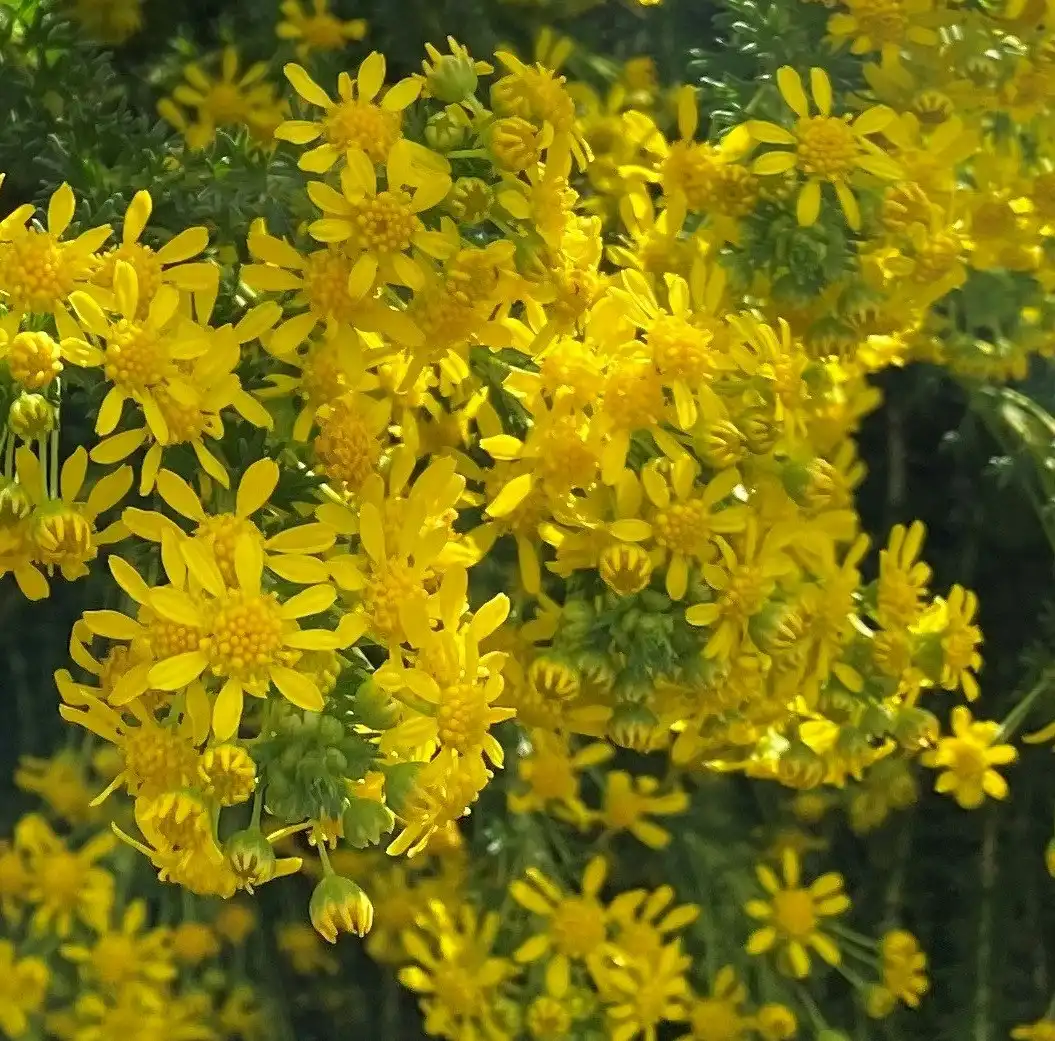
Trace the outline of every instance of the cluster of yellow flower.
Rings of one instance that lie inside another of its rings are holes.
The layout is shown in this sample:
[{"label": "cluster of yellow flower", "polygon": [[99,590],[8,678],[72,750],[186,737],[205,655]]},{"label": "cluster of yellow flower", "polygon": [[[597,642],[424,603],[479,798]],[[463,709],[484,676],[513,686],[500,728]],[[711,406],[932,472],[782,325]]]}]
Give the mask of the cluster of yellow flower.
[{"label": "cluster of yellow flower", "polygon": [[[283,200],[297,237],[282,239],[256,220],[223,300],[205,228],[149,233],[150,195],[132,199],[115,248],[107,225],[68,238],[76,201],[66,185],[53,194],[43,228],[24,205],[0,222],[1,349],[15,392],[6,428],[0,564],[31,598],[47,595],[44,570],[80,577],[105,544],[118,600],[76,622],[69,647],[80,676],[58,673],[63,716],[112,745],[121,759],[109,788],[132,796],[138,837],[121,832],[171,883],[225,898],[305,866],[273,847],[304,831],[322,863],[309,917],[324,938],[369,931],[375,911],[365,891],[339,870],[339,855],[384,843],[390,856],[436,852],[508,757],[516,757],[513,813],[548,812],[567,823],[663,848],[670,836],[653,818],[687,811],[693,774],[739,772],[807,790],[886,770],[861,821],[882,819],[904,762],[919,753],[964,808],[1004,796],[1015,719],[983,724],[958,705],[949,737],[920,701],[940,690],[978,697],[977,597],[960,586],[932,597],[921,524],[895,527],[870,583],[853,492],[864,476],[851,436],[880,399],[867,376],[917,357],[992,377],[1015,373],[1050,340],[1051,173],[1043,153],[1016,128],[1042,116],[1050,42],[1021,11],[1011,37],[1001,17],[915,3],[894,17],[857,2],[829,21],[831,40],[882,60],[864,67],[870,89],[836,100],[825,71],[781,69],[751,107],[754,117],[712,142],[697,141],[699,96],[686,86],[665,97],[647,60],[629,64],[607,98],[558,74],[571,44],[545,33],[534,63],[503,50],[484,63],[455,41],[394,84],[376,51],[327,91],[299,64],[285,65],[291,99],[229,47],[215,79],[194,64],[161,111],[199,148],[226,125],[296,157],[304,189]],[[600,900],[606,865],[593,861],[574,895],[532,867],[510,896],[545,923],[507,957],[491,953],[499,924],[460,897],[458,871],[424,871],[425,916],[381,931],[380,956],[416,963],[402,977],[423,995],[430,1031],[450,1038],[507,1037],[516,966],[551,959],[524,1021],[537,1039],[602,1010],[617,1041],[654,1034],[662,1020],[689,1021],[693,1038],[792,1035],[796,1018],[780,1003],[751,1007],[736,972],[716,966],[710,995],[693,996],[679,934],[696,916],[666,888]],[[849,907],[837,874],[803,887],[793,853],[744,911],[763,922],[746,947],[796,980],[810,972],[808,950],[837,965],[840,950],[817,922]],[[879,969],[866,1001],[876,1015],[919,1000],[924,956],[900,931],[876,945],[844,930],[840,937]],[[962,287],[971,278],[1017,280],[1008,332],[990,344],[972,328]],[[97,445],[58,464],[58,407],[66,381],[95,393]],[[305,48],[338,47],[364,29],[288,2],[281,34]],[[846,250],[837,276],[803,291],[817,238],[837,236]],[[607,771],[598,809],[583,797],[579,777],[617,752],[650,776]],[[127,497],[134,481],[143,502],[99,529],[97,519]],[[383,896],[385,872],[369,873],[366,887]],[[1016,123],[982,123],[995,104]],[[731,1022],[726,1036],[707,1032],[718,1014]],[[99,473],[81,502],[90,457]]]},{"label": "cluster of yellow flower", "polygon": [[220,967],[225,952],[243,946],[255,927],[254,910],[242,903],[228,903],[209,921],[184,920],[173,926],[156,925],[145,901],[124,896],[131,866],[120,854],[120,844],[90,804],[89,772],[78,756],[64,754],[49,760],[24,759],[15,778],[20,787],[42,796],[50,814],[29,813],[17,820],[11,841],[0,840],[0,914],[4,925],[0,948],[0,1035],[12,1039],[47,1036],[67,1041],[100,1041],[105,1038],[135,1037],[169,1041],[185,1041],[192,1038],[245,1041],[261,1037],[262,1014],[251,986]]}]

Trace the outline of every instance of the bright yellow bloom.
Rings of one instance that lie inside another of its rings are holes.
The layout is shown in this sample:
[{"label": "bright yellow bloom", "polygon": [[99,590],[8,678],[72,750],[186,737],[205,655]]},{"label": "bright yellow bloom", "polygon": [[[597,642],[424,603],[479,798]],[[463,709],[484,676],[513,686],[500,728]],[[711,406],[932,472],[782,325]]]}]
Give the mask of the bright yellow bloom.
[{"label": "bright yellow bloom", "polygon": [[94,796],[87,783],[85,764],[76,753],[65,749],[48,759],[26,756],[20,757],[14,777],[15,785],[23,791],[37,794],[61,820],[73,825],[82,825],[92,820],[96,815],[91,804]]},{"label": "bright yellow bloom", "polygon": [[77,290],[86,288],[92,274],[96,253],[112,232],[109,225],[86,230],[73,240],[61,241],[73,219],[76,204],[72,189],[64,182],[52,195],[48,205],[46,231],[26,224],[35,212],[31,204],[20,205],[0,222],[0,290],[8,309],[0,325],[12,337],[25,313],[53,315],[60,338],[80,335],[68,311],[70,296]]},{"label": "bright yellow bloom", "polygon": [[688,1020],[691,1031],[677,1041],[745,1041],[754,1027],[753,1017],[747,1015],[744,1006],[749,993],[732,966],[726,965],[719,970],[714,978],[707,996],[695,998],[690,1006]]},{"label": "bright yellow bloom", "polygon": [[435,900],[413,928],[403,932],[403,944],[412,963],[399,970],[399,979],[406,987],[419,994],[426,1033],[445,1037],[480,1038],[486,1041],[503,1041],[510,1036],[499,1023],[497,1003],[517,969],[510,960],[491,954],[501,921],[494,911],[480,916],[467,902],[450,908]]},{"label": "bright yellow bloom", "polygon": [[666,1021],[683,1021],[687,1018],[690,991],[686,974],[693,960],[682,952],[679,940],[660,949],[654,960],[636,958],[624,965],[604,970],[600,990],[606,1006],[609,1036],[614,1041],[630,1041],[640,1035],[644,1041],[657,1041],[659,1025]]},{"label": "bright yellow bloom", "polygon": [[287,121],[276,130],[276,138],[303,146],[322,137],[324,142],[301,155],[299,162],[300,168],[313,173],[325,173],[349,152],[364,152],[373,163],[378,164],[386,160],[391,148],[402,135],[401,127],[404,110],[416,100],[422,90],[420,77],[408,77],[384,90],[386,63],[384,55],[374,51],[363,60],[354,79],[343,71],[338,78],[338,99],[335,103],[301,66],[291,63],[283,68],[287,78],[298,94],[308,103],[323,110],[324,116],[318,121]]},{"label": "bright yellow bloom", "polygon": [[343,243],[357,256],[356,268],[366,259],[377,272],[373,277],[362,276],[367,295],[376,283],[403,285],[419,290],[425,284],[425,274],[409,254],[412,248],[444,256],[447,244],[441,237],[437,243],[424,226],[419,215],[442,201],[450,191],[451,181],[448,162],[444,157],[418,144],[402,139],[393,144],[385,165],[385,188],[379,189],[374,164],[363,150],[349,149],[346,154],[346,164],[341,173],[341,193],[319,180],[308,183],[308,195],[325,216],[309,225],[309,232],[318,242]]},{"label": "bright yellow bloom", "polygon": [[267,508],[280,479],[280,469],[272,459],[260,459],[251,464],[244,472],[235,490],[234,509],[229,512],[208,511],[194,489],[178,475],[167,470],[160,471],[157,478],[157,490],[163,501],[178,514],[196,525],[191,536],[161,513],[128,508],[123,515],[124,524],[139,537],[162,545],[166,531],[180,539],[192,538],[210,551],[225,581],[233,585],[236,581],[235,552],[239,538],[247,537],[259,545],[263,553],[265,567],[280,578],[298,584],[315,584],[328,582],[330,569],[316,555],[329,550],[334,544],[336,536],[332,529],[321,523],[298,524],[283,528],[268,538],[251,518]]},{"label": "bright yellow bloom", "polygon": [[76,851],[70,850],[44,819],[37,815],[27,815],[20,820],[15,830],[15,848],[25,856],[31,879],[27,902],[34,908],[31,925],[36,933],[52,933],[61,938],[67,937],[79,921],[97,932],[105,932],[114,901],[114,878],[98,861],[114,849],[117,840],[108,832],[99,832]]},{"label": "bright yellow bloom", "polygon": [[700,916],[700,907],[692,903],[674,906],[675,892],[671,886],[663,885],[650,892],[643,889],[625,891],[617,895],[610,905],[608,911],[609,918],[617,931],[608,948],[609,956],[617,963],[625,964],[636,959],[653,964],[659,957],[664,946],[670,943]]},{"label": "bright yellow bloom", "polygon": [[924,765],[941,771],[935,783],[935,790],[942,793],[950,793],[964,810],[979,808],[987,796],[996,799],[1005,799],[1008,793],[1008,783],[994,767],[1010,764],[1017,759],[1017,751],[1012,744],[999,743],[1002,729],[998,723],[990,721],[973,721],[970,710],[963,706],[956,706],[951,713],[952,735],[940,738],[936,749],[924,754],[921,760]]},{"label": "bright yellow bloom", "polygon": [[531,751],[517,762],[517,778],[527,786],[524,792],[509,792],[508,805],[512,813],[547,812],[577,823],[585,823],[591,816],[580,796],[580,772],[591,767],[600,765],[612,757],[614,751],[608,743],[594,742],[572,752],[565,737],[539,729],[530,732]]},{"label": "bright yellow bloom", "polygon": [[806,179],[798,197],[797,216],[800,226],[814,225],[820,212],[822,182],[832,183],[848,224],[855,230],[860,227],[860,211],[848,181],[858,168],[877,177],[893,180],[900,176],[900,168],[868,137],[879,132],[895,118],[894,111],[883,106],[873,106],[854,118],[832,116],[832,92],[829,78],[823,69],[813,68],[810,73],[811,92],[819,114],[813,115],[799,74],[788,65],[777,70],[777,83],[782,96],[797,118],[793,132],[767,121],[749,121],[745,127],[756,142],[793,147],[793,151],[769,152],[755,160],[752,168],[756,174],[775,175],[797,169]]},{"label": "bright yellow bloom", "polygon": [[633,777],[624,771],[611,771],[605,776],[604,799],[599,818],[606,828],[614,832],[627,831],[645,845],[653,849],[662,849],[670,842],[670,833],[647,817],[675,815],[685,812],[689,804],[688,794],[678,789],[658,795],[659,783],[656,778],[645,776]]},{"label": "bright yellow bloom", "polygon": [[887,547],[880,552],[879,575],[877,594],[877,619],[887,629],[906,628],[919,620],[923,610],[920,602],[925,593],[932,574],[930,567],[918,559],[925,533],[924,524],[917,520],[908,528],[896,524],[891,531]]},{"label": "bright yellow bloom", "polygon": [[185,228],[157,249],[143,243],[141,239],[153,209],[153,201],[148,191],[142,190],[135,194],[125,213],[120,245],[102,254],[92,279],[95,284],[108,289],[113,287],[117,261],[122,261],[131,265],[136,274],[139,291],[137,313],[133,316],[140,321],[146,318],[151,303],[161,285],[172,285],[186,293],[206,292],[216,296],[219,279],[219,267],[214,263],[195,259],[208,248],[208,230],[202,226]]},{"label": "bright yellow bloom", "polygon": [[23,1037],[30,1029],[31,1019],[43,1010],[44,1005],[51,979],[51,974],[45,961],[36,957],[17,958],[18,952],[14,944],[8,940],[0,940],[0,1029],[7,1038],[16,1039]]},{"label": "bright yellow bloom", "polygon": [[581,895],[568,895],[555,883],[536,868],[529,868],[526,873],[528,881],[514,880],[508,890],[515,901],[529,911],[546,919],[545,931],[537,933],[522,944],[513,955],[517,963],[528,963],[547,958],[546,975],[555,985],[568,978],[572,963],[583,963],[594,973],[600,966],[608,931],[608,914],[598,898],[607,874],[607,862],[600,856],[592,858],[584,870]]},{"label": "bright yellow bloom", "polygon": [[833,14],[828,22],[828,32],[838,46],[851,39],[850,53],[856,55],[880,50],[882,60],[895,62],[906,45],[933,46],[939,42],[939,35],[931,25],[934,21],[932,0],[842,0],[846,10]]},{"label": "bright yellow bloom", "polygon": [[797,980],[806,977],[810,970],[809,947],[829,964],[838,965],[841,958],[838,945],[819,928],[823,918],[840,915],[850,907],[850,901],[843,891],[843,880],[840,874],[833,872],[821,876],[808,888],[801,887],[799,858],[792,850],[785,850],[782,861],[783,885],[773,871],[765,865],[758,865],[756,871],[759,881],[770,897],[769,901],[752,899],[744,906],[749,916],[767,922],[750,936],[746,948],[749,954],[758,955],[776,948],[780,956],[779,967]]},{"label": "bright yellow bloom", "polygon": [[285,0],[279,5],[282,18],[276,25],[276,34],[280,39],[296,41],[296,52],[299,59],[303,61],[313,52],[341,51],[349,42],[362,40],[366,34],[367,22],[363,19],[343,20],[329,11],[327,0],[312,0],[311,9],[306,11],[301,0]]},{"label": "bright yellow bloom", "polygon": [[927,957],[921,950],[915,936],[904,930],[893,930],[882,937],[879,947],[882,976],[881,982],[869,991],[866,1001],[869,1013],[878,1019],[890,1013],[899,1001],[910,1008],[918,1008],[921,997],[929,990],[929,982],[926,975]]}]

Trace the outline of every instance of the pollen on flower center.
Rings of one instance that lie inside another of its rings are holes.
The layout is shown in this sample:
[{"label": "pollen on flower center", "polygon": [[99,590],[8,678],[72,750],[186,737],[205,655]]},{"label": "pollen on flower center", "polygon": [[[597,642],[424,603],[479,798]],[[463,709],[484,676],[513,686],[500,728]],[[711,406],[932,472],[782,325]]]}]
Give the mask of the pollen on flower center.
[{"label": "pollen on flower center", "polygon": [[197,757],[193,746],[170,730],[157,727],[141,727],[128,734],[123,743],[124,768],[127,775],[129,790],[134,793],[141,789],[151,793],[177,788],[186,783],[195,773]]},{"label": "pollen on flower center", "polygon": [[380,445],[353,401],[346,398],[339,398],[332,404],[330,413],[320,422],[320,430],[314,442],[315,453],[330,478],[341,485],[345,491],[357,492],[374,469],[380,454]]},{"label": "pollen on flower center", "polygon": [[47,894],[47,898],[51,903],[71,908],[77,906],[82,888],[83,868],[78,858],[67,851],[56,850],[39,862],[37,882],[41,890]]},{"label": "pollen on flower center", "polygon": [[801,888],[793,888],[780,891],[772,896],[773,924],[789,937],[800,939],[807,937],[814,929],[817,923],[813,899],[809,891]]},{"label": "pollen on flower center", "polygon": [[462,682],[445,687],[442,691],[437,713],[438,736],[442,744],[464,754],[479,748],[488,729],[487,706],[480,689],[474,683]]},{"label": "pollen on flower center", "polygon": [[553,424],[547,432],[544,448],[536,462],[538,476],[545,483],[549,483],[558,488],[566,489],[587,487],[593,479],[597,464],[596,451],[584,441],[578,420],[572,417],[566,417]]},{"label": "pollen on flower center", "polygon": [[758,568],[742,567],[735,571],[728,586],[724,591],[722,599],[727,610],[743,619],[750,618],[762,608],[766,598],[766,583]]},{"label": "pollen on flower center", "polygon": [[537,1038],[563,1038],[571,1029],[573,1023],[570,1011],[559,1001],[545,994],[534,1000],[527,1011],[526,1024],[531,1035]]},{"label": "pollen on flower center", "polygon": [[679,317],[663,316],[652,325],[647,336],[647,342],[652,351],[653,358],[658,369],[672,378],[696,382],[708,374],[711,337],[705,330],[694,327]]},{"label": "pollen on flower center", "polygon": [[149,644],[154,657],[159,660],[198,649],[200,641],[200,634],[198,630],[169,620],[159,616],[153,616],[143,611],[140,621],[147,626]]},{"label": "pollen on flower center", "polygon": [[623,365],[609,372],[604,391],[604,410],[619,427],[630,430],[646,428],[656,422],[663,412],[664,402],[662,385],[652,366]]},{"label": "pollen on flower center", "polygon": [[104,373],[108,381],[139,392],[162,382],[169,371],[169,359],[156,333],[146,327],[122,318],[114,327],[105,347]]},{"label": "pollen on flower center", "polygon": [[381,569],[370,576],[364,591],[364,606],[377,633],[389,639],[401,642],[403,635],[403,628],[399,613],[401,605],[417,600],[424,600],[425,593],[422,587],[420,574],[403,560],[392,559]]},{"label": "pollen on flower center", "polygon": [[796,129],[800,167],[807,176],[831,179],[846,177],[853,169],[859,153],[858,141],[846,120],[828,116],[813,116],[800,121]]},{"label": "pollen on flower center", "polygon": [[309,255],[305,273],[305,294],[311,312],[319,318],[332,318],[340,322],[350,322],[354,312],[354,303],[349,296],[347,286],[353,263],[348,257],[336,250],[328,249],[317,251]]},{"label": "pollen on flower center", "polygon": [[869,36],[875,44],[899,43],[903,40],[908,23],[908,18],[900,0],[855,0],[853,11],[859,26],[859,34]]},{"label": "pollen on flower center", "polygon": [[245,683],[259,683],[267,679],[269,667],[281,663],[285,627],[278,598],[270,593],[251,595],[241,590],[233,590],[228,593],[213,615],[210,635],[201,639],[199,648],[208,656],[210,667],[214,674],[240,680]]},{"label": "pollen on flower center", "polygon": [[166,423],[168,434],[167,444],[188,444],[202,437],[209,427],[209,415],[199,407],[179,401],[172,395],[164,384],[160,384],[151,391],[159,410]]},{"label": "pollen on flower center", "polygon": [[678,553],[689,555],[700,555],[702,550],[707,546],[710,525],[707,509],[701,501],[674,502],[659,512],[653,521],[654,537],[657,544]]},{"label": "pollen on flower center", "polygon": [[581,958],[596,950],[606,939],[606,929],[603,911],[597,902],[587,898],[571,897],[562,901],[554,912],[552,926],[554,944],[558,951],[572,958]]},{"label": "pollen on flower center", "polygon": [[361,149],[375,163],[384,162],[401,133],[401,117],[399,113],[387,111],[372,103],[352,100],[341,102],[324,120],[324,134],[329,143],[340,150]]},{"label": "pollen on flower center", "polygon": [[233,514],[220,514],[206,518],[198,527],[195,536],[210,543],[216,562],[225,581],[230,586],[237,585],[234,559],[236,546],[240,538],[247,537],[262,545],[263,539],[255,525]]},{"label": "pollen on flower center", "polygon": [[64,256],[63,246],[47,233],[31,229],[27,229],[0,246],[0,284],[9,295],[11,309],[42,313],[55,310],[73,289],[77,275]]},{"label": "pollen on flower center", "polygon": [[365,199],[357,204],[351,221],[355,228],[357,244],[365,249],[381,253],[391,253],[403,251],[409,247],[420,222],[409,206],[409,197],[404,192],[382,191],[373,197]]},{"label": "pollen on flower center", "polygon": [[156,294],[162,283],[163,268],[154,250],[136,241],[119,246],[103,255],[92,279],[95,284],[109,288],[113,285],[116,262],[121,261],[128,263],[136,273],[139,290],[139,304],[136,316],[142,318],[146,316],[150,302]]},{"label": "pollen on flower center", "polygon": [[335,351],[323,343],[313,348],[304,360],[302,368],[300,392],[306,400],[317,407],[331,402],[338,398],[350,388],[348,378]]}]

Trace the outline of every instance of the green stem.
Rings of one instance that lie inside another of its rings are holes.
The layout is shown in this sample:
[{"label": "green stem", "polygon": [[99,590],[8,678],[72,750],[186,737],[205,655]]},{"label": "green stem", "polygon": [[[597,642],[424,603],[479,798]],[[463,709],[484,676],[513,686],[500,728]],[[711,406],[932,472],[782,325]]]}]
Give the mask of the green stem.
[{"label": "green stem", "polygon": [[1015,705],[1002,722],[994,742],[1006,742],[1011,738],[1019,726],[1024,720],[1037,698],[1048,689],[1051,677],[1050,672],[1046,670],[1036,685]]}]

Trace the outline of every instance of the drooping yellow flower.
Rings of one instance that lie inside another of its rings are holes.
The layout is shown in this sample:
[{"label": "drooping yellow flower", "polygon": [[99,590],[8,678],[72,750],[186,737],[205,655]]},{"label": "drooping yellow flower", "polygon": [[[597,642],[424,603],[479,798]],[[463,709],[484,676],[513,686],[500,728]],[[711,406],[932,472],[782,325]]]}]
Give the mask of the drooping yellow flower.
[{"label": "drooping yellow flower", "polygon": [[368,24],[364,19],[342,20],[328,10],[328,0],[312,0],[310,11],[306,10],[301,0],[284,0],[280,5],[281,19],[276,26],[276,34],[279,39],[296,41],[296,52],[299,59],[303,61],[313,52],[324,52],[342,50],[349,42],[362,40],[366,34]]},{"label": "drooping yellow flower", "polygon": [[354,79],[343,71],[338,78],[338,100],[334,102],[301,66],[291,63],[284,67],[285,75],[298,94],[308,103],[323,110],[324,116],[318,121],[287,121],[277,129],[276,138],[298,145],[304,145],[323,137],[323,143],[301,155],[299,162],[301,169],[314,173],[325,173],[350,151],[362,151],[375,163],[384,163],[393,144],[400,138],[403,113],[420,95],[421,78],[409,76],[383,91],[386,68],[385,57],[375,50],[363,60]]},{"label": "drooping yellow flower", "polygon": [[843,891],[843,880],[840,874],[831,872],[821,876],[807,889],[801,885],[800,862],[796,853],[787,848],[782,857],[783,884],[769,867],[760,863],[756,870],[759,881],[769,896],[769,900],[750,900],[744,907],[749,915],[767,923],[750,935],[746,949],[749,954],[758,955],[776,948],[780,956],[778,966],[794,978],[803,979],[810,971],[809,948],[830,965],[839,964],[841,957],[838,945],[820,928],[823,918],[840,915],[850,907],[850,901]]},{"label": "drooping yellow flower", "polygon": [[1000,742],[1001,726],[994,721],[974,721],[969,709],[961,705],[954,708],[951,715],[952,735],[940,738],[936,749],[924,754],[921,760],[924,765],[941,771],[935,782],[935,791],[951,794],[963,809],[975,809],[981,806],[987,796],[996,799],[1005,799],[1009,789],[1006,781],[994,767],[1013,763],[1019,755],[1013,745]]},{"label": "drooping yellow flower", "polygon": [[852,120],[847,116],[833,116],[831,84],[826,72],[818,67],[810,69],[811,93],[819,114],[811,115],[810,105],[799,74],[788,65],[777,70],[777,82],[782,97],[798,119],[792,132],[772,122],[752,120],[745,125],[755,142],[792,147],[793,151],[770,151],[754,161],[753,172],[764,175],[782,174],[797,169],[806,179],[798,196],[797,216],[800,226],[814,225],[820,212],[822,182],[832,184],[848,224],[855,230],[860,227],[860,211],[849,182],[858,168],[883,179],[895,180],[901,174],[896,163],[870,140],[870,136],[879,132],[896,117],[894,111],[883,106],[872,106]]}]

